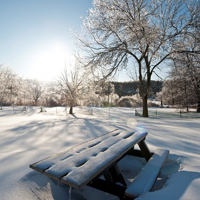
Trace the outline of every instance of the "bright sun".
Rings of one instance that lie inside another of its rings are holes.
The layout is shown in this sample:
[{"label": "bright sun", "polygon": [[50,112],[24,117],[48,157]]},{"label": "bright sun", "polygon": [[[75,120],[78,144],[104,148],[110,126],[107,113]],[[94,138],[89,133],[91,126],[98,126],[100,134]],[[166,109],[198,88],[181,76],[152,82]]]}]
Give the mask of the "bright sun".
[{"label": "bright sun", "polygon": [[42,48],[35,53],[34,58],[31,63],[30,66],[31,77],[42,80],[51,80],[58,77],[61,73],[65,66],[66,64],[67,66],[73,61],[73,57],[72,55],[66,47],[60,43],[55,43]]}]

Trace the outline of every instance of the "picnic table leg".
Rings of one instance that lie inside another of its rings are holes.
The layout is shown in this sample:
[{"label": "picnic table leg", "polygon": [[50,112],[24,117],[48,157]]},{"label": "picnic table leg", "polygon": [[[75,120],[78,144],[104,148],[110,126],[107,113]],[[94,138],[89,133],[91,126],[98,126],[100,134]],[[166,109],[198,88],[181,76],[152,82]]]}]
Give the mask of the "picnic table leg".
[{"label": "picnic table leg", "polygon": [[[125,181],[116,163],[115,165],[110,168],[105,170],[103,174],[105,180],[103,180],[99,178],[93,181],[92,181],[88,184],[89,186],[97,189],[114,195],[119,197],[120,200],[124,200],[125,196],[124,196],[126,188],[127,189]],[[119,184],[120,183],[122,184]]]},{"label": "picnic table leg", "polygon": [[109,170],[113,178],[114,182],[118,182],[124,185],[124,186],[128,186],[127,185],[121,172],[117,164],[116,164],[109,169]]},{"label": "picnic table leg", "polygon": [[109,183],[113,183],[114,182],[111,174],[109,171],[110,170],[106,170],[104,173],[104,177],[107,182]]},{"label": "picnic table leg", "polygon": [[144,139],[138,143],[139,146],[141,150],[142,155],[143,155],[147,162],[151,157],[152,155],[148,147],[145,142],[145,139]]},{"label": "picnic table leg", "polygon": [[[120,200],[124,199],[124,192],[126,188],[127,185],[119,168],[116,162],[114,165],[104,172],[104,177],[108,185],[107,187],[109,191],[109,193],[116,195],[120,198]],[[120,183],[122,184],[119,184]]]},{"label": "picnic table leg", "polygon": [[105,171],[104,176],[107,182],[111,184],[116,183],[120,183],[124,186],[128,186],[127,185],[119,168],[117,164],[117,163],[114,165],[109,169]]}]

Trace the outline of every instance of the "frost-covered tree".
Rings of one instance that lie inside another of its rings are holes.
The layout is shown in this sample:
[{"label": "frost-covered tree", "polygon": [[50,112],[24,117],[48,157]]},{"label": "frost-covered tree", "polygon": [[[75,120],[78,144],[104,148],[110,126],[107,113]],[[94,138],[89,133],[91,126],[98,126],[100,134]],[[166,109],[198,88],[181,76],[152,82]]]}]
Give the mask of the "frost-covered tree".
[{"label": "frost-covered tree", "polygon": [[44,91],[42,95],[42,97],[43,105],[48,106],[54,106],[63,105],[65,104],[65,100],[64,95],[61,94],[58,88],[54,82],[49,82],[44,85]]},{"label": "frost-covered tree", "polygon": [[73,108],[77,103],[77,102],[80,98],[81,93],[83,88],[84,81],[86,81],[86,74],[82,71],[80,66],[76,60],[73,70],[71,65],[70,67],[69,65],[69,70],[66,66],[64,69],[61,75],[58,79],[57,81],[57,85],[61,93],[64,95],[66,104],[68,104],[70,108],[69,113],[69,114],[73,114]]},{"label": "frost-covered tree", "polygon": [[[131,67],[135,68],[140,82],[140,91],[143,101],[143,116],[148,118],[148,109],[147,102],[152,76],[156,69],[161,66],[162,63],[176,52],[181,52],[185,50],[185,46],[177,45],[184,41],[185,36],[192,37],[193,27],[198,23],[199,9],[199,2],[194,0],[189,1],[183,0],[93,0],[93,7],[88,11],[88,16],[84,21],[83,33],[86,33],[82,36],[75,33],[76,38],[78,39],[80,48],[84,51],[85,63],[85,67],[90,67],[94,73],[102,69],[106,71],[105,78],[115,73],[120,70],[129,67],[128,63],[132,63]],[[131,58],[133,62],[128,62]]]},{"label": "frost-covered tree", "polygon": [[184,53],[186,54],[177,55],[177,56],[174,60],[174,67],[171,71],[170,74],[170,78],[171,76],[172,80],[176,80],[176,84],[175,82],[174,87],[176,89],[176,93],[180,95],[181,96],[180,98],[183,103],[188,107],[189,104],[197,104],[197,112],[200,112],[200,54],[194,54]]},{"label": "frost-covered tree", "polygon": [[[95,89],[95,93],[98,94],[99,97],[104,97],[104,102],[106,105],[106,101],[108,105],[110,104],[110,100],[112,100],[112,97],[115,91],[114,85],[111,82],[103,80],[101,80],[95,83],[96,86]],[[107,100],[106,98],[107,95]]]},{"label": "frost-covered tree", "polygon": [[37,80],[27,80],[28,85],[29,89],[30,95],[31,96],[33,100],[35,105],[39,104],[38,103],[38,101],[41,96],[43,92],[42,83]]},{"label": "frost-covered tree", "polygon": [[169,76],[169,80],[168,80],[163,83],[163,87],[161,92],[157,95],[158,98],[162,96],[162,100],[163,99],[165,103],[173,105],[178,105],[186,107],[188,111],[189,105],[197,105],[197,112],[199,112],[200,102],[200,68],[197,57],[200,55],[196,54],[181,54],[174,58],[174,65],[170,72]]},{"label": "frost-covered tree", "polygon": [[177,87],[180,86],[180,81],[175,79],[169,79],[171,80],[167,80],[163,82],[163,86],[162,91],[158,92],[157,95],[157,99],[161,101],[161,107],[163,107],[163,103],[174,106],[175,105],[181,105],[180,100],[180,88]]},{"label": "frost-covered tree", "polygon": [[0,101],[1,107],[3,103],[12,103],[12,98],[17,95],[16,85],[16,81],[17,75],[8,67],[6,67],[2,65],[0,65]]},{"label": "frost-covered tree", "polygon": [[16,81],[16,91],[17,89],[16,93],[17,93],[15,100],[14,98],[14,104],[21,105],[28,105],[32,104],[31,98],[32,100],[32,95],[30,89],[30,80],[26,79],[21,78],[23,77],[18,77]]},{"label": "frost-covered tree", "polygon": [[100,105],[100,99],[98,95],[98,94],[95,93],[96,89],[95,91],[96,85],[94,84],[95,83],[91,81],[89,84],[84,84],[84,87],[83,85],[80,97],[80,105],[83,106],[93,105],[98,106]]}]

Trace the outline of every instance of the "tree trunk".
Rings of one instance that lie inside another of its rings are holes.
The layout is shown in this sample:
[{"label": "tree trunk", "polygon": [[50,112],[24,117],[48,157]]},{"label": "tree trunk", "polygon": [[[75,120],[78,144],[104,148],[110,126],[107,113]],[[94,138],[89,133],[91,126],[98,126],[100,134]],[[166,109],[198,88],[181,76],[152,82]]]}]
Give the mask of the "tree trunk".
[{"label": "tree trunk", "polygon": [[69,114],[73,114],[73,108],[74,107],[70,106]]},{"label": "tree trunk", "polygon": [[200,113],[200,98],[198,99],[197,108],[197,112]]},{"label": "tree trunk", "polygon": [[147,102],[148,98],[146,94],[143,98],[143,117],[148,117],[148,106]]},{"label": "tree trunk", "polygon": [[197,92],[196,90],[197,94],[197,112],[200,113],[200,84],[197,84]]},{"label": "tree trunk", "polygon": [[189,112],[188,100],[187,89],[187,82],[185,80],[184,84],[185,88],[184,86],[185,97],[185,101],[187,112]]},{"label": "tree trunk", "polygon": [[161,96],[161,108],[163,108],[163,101]]},{"label": "tree trunk", "polygon": [[188,113],[189,111],[189,107],[187,103],[186,110]]}]

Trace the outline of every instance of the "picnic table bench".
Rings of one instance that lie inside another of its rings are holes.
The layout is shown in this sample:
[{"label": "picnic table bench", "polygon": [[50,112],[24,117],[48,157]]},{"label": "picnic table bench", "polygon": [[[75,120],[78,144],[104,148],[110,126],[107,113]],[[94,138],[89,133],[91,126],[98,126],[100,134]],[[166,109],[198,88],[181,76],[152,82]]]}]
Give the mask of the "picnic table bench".
[{"label": "picnic table bench", "polygon": [[[44,159],[30,165],[31,168],[50,177],[77,189],[79,189],[86,185],[90,186],[117,196],[121,199],[133,199],[145,192],[150,191],[154,183],[169,152],[168,150],[158,150],[152,155],[145,142],[147,132],[140,133],[138,132],[132,132],[121,130],[115,130],[96,138],[83,143],[60,153]],[[137,155],[142,155],[148,162],[128,188],[127,185],[117,164],[137,143],[140,147],[140,151],[136,150],[135,151]],[[104,179],[100,178],[103,174]]]}]

